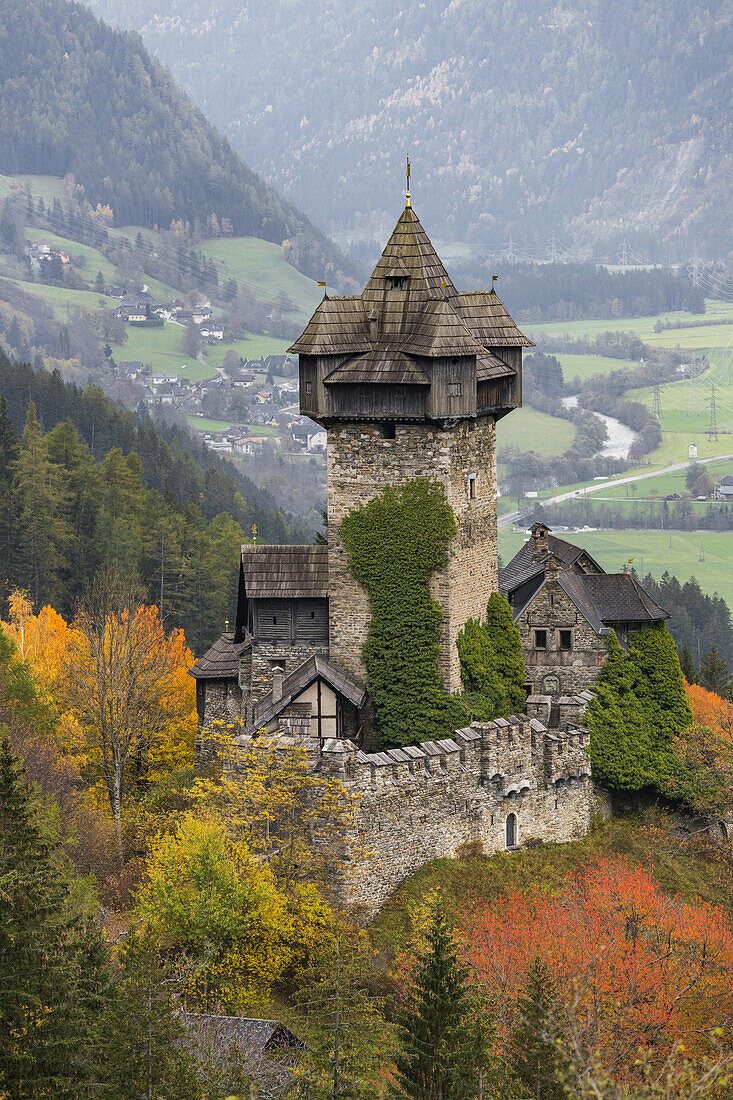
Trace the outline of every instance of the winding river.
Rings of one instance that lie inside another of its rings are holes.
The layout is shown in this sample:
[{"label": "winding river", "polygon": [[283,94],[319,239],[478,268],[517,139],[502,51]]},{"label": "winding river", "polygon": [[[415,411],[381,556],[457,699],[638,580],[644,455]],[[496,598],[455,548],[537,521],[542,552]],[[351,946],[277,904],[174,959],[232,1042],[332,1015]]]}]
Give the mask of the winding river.
[{"label": "winding river", "polygon": [[[608,439],[599,453],[605,456],[616,458],[626,459],[632,444],[637,437],[637,433],[617,419],[598,412],[593,413],[604,421],[607,427]],[[578,395],[561,398],[562,405],[567,408],[578,407]]]}]

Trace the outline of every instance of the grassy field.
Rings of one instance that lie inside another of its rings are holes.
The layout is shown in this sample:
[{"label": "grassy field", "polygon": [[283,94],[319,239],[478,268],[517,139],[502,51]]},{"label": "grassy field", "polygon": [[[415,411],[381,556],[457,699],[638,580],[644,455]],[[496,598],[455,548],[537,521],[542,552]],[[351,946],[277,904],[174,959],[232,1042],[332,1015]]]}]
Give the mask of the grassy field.
[{"label": "grassy field", "polygon": [[167,322],[162,328],[137,328],[133,326],[127,326],[128,339],[124,345],[112,344],[115,360],[134,361],[139,360],[151,366],[153,372],[166,372],[195,381],[211,378],[217,373],[214,367],[200,362],[185,355],[183,350],[184,328]]},{"label": "grassy field", "polygon": [[[686,470],[676,472],[665,474],[633,484],[621,485],[613,489],[613,483],[609,482],[609,491],[595,495],[597,500],[602,496],[612,499],[635,500],[658,500],[669,494],[687,492],[685,482]],[[703,470],[715,481],[733,472],[733,460],[726,460],[719,463],[706,463]]]},{"label": "grassy field", "polygon": [[93,313],[110,308],[110,299],[93,291],[78,291],[62,287],[31,283],[16,279],[12,281],[24,292],[37,296],[47,303],[53,311],[55,319],[61,322],[65,322],[69,313],[75,310],[80,310]]},{"label": "grassy field", "polygon": [[198,431],[218,434],[230,427],[238,427],[247,428],[252,435],[271,436],[277,436],[280,430],[278,426],[247,424],[229,420],[220,420],[190,415],[186,418],[193,429]]},{"label": "grassy field", "polygon": [[[682,583],[694,574],[705,592],[711,594],[716,592],[733,606],[733,537],[731,533],[598,530],[561,533],[562,537],[587,549],[608,572],[620,572],[629,557],[633,558],[635,568],[641,573],[650,573],[657,579],[667,570],[677,576]],[[507,563],[528,537],[523,532],[499,530],[499,548],[503,563]],[[700,562],[702,544],[705,560]]]},{"label": "grassy field", "polygon": [[208,362],[221,366],[227,352],[231,350],[246,360],[262,358],[268,355],[283,355],[293,341],[265,335],[256,335],[252,334],[241,340],[229,343],[212,345],[205,349],[205,354]]},{"label": "grassy field", "polygon": [[592,376],[599,373],[609,373],[615,370],[636,366],[631,361],[602,356],[590,355],[560,354],[556,356],[562,365],[564,381],[568,384],[574,377],[579,377],[582,383]]},{"label": "grassy field", "polygon": [[[733,339],[733,324],[715,324],[720,321],[733,321],[733,303],[713,300],[706,300],[706,314],[673,313],[641,318],[620,318],[566,322],[523,324],[523,330],[541,345],[542,334],[555,337],[567,336],[571,339],[593,338],[604,333],[613,331],[633,333],[651,346],[696,351],[705,351],[721,340]],[[660,320],[664,322],[678,322],[682,326],[692,321],[710,320],[710,324],[699,327],[675,327],[654,333],[654,325]]]},{"label": "grassy field", "polygon": [[304,324],[311,315],[321,297],[321,290],[314,281],[299,272],[283,258],[280,246],[255,238],[222,238],[205,242],[202,246],[202,251],[216,262],[220,283],[232,275],[239,283],[251,286],[259,299],[276,304],[280,295],[285,295],[294,303],[296,320]]},{"label": "grassy field", "polygon": [[[25,239],[31,242],[41,239],[49,241],[54,247],[61,251],[67,252],[74,258],[83,256],[86,266],[77,269],[84,279],[92,282],[100,270],[107,285],[114,280],[115,268],[102,253],[91,247],[80,244],[70,239],[37,228],[25,227]],[[109,302],[110,307],[115,303]]]},{"label": "grassy field", "polygon": [[575,435],[575,427],[568,421],[550,416],[525,406],[499,421],[497,425],[497,447],[517,447],[522,451],[533,450],[542,455],[560,454],[570,446]]}]

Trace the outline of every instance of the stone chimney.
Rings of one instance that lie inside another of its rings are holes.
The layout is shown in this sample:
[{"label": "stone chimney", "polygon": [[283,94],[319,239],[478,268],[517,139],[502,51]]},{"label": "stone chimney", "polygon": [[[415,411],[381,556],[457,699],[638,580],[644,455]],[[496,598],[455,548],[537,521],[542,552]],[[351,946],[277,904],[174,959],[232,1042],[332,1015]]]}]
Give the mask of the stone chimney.
[{"label": "stone chimney", "polygon": [[532,561],[538,563],[542,561],[548,552],[549,542],[548,540],[549,530],[544,524],[536,523],[531,527],[531,535],[532,541],[531,545],[532,551]]},{"label": "stone chimney", "polygon": [[273,668],[272,691],[272,698],[274,703],[281,700],[283,692],[283,681],[284,669],[280,666],[276,666]]}]

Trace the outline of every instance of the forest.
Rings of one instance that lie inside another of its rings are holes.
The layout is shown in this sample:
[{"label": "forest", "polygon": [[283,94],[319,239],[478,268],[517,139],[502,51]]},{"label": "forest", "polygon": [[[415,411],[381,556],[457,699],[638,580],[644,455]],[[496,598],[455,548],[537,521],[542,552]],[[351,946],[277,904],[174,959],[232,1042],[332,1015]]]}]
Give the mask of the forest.
[{"label": "forest", "polygon": [[169,624],[185,625],[192,645],[198,653],[220,634],[235,602],[239,544],[251,540],[253,523],[262,539],[274,542],[310,542],[313,534],[303,521],[280,511],[271,496],[237,471],[231,463],[210,452],[185,429],[154,423],[145,412],[142,416],[117,406],[93,385],[83,391],[61,379],[58,372],[34,371],[28,364],[11,364],[0,352],[0,557],[6,590],[16,586],[29,592],[37,608],[48,602],[63,614],[71,613],[80,595],[98,571],[113,566],[137,575]]},{"label": "forest", "polygon": [[63,0],[2,0],[0,7],[0,72],[0,173],[73,176],[80,192],[94,208],[110,209],[116,225],[136,224],[167,229],[174,219],[207,222],[212,215],[228,219],[235,234],[256,236],[279,244],[300,236],[299,262],[303,271],[320,280],[326,268],[335,273],[348,268],[348,262],[325,236],[250,169],[176,85],[169,71],[147,53],[138,35],[119,32],[99,21],[84,5]]},{"label": "forest", "polygon": [[[0,868],[3,891],[0,962],[4,1025],[0,1030],[0,1089],[10,1098],[104,1096],[112,1099],[221,1100],[228,1097],[370,1100],[439,1096],[424,1081],[443,1086],[443,1095],[498,1100],[662,1100],[725,1100],[732,1066],[728,1025],[733,984],[732,882],[729,852],[706,835],[680,836],[662,805],[640,816],[598,821],[588,836],[572,845],[544,845],[487,859],[479,848],[430,864],[406,883],[366,930],[333,905],[327,888],[335,854],[320,859],[312,842],[349,823],[351,806],[338,781],[313,770],[302,747],[275,748],[264,736],[242,748],[224,726],[218,732],[218,766],[198,767],[193,755],[196,718],[190,654],[182,630],[169,630],[134,581],[112,569],[96,577],[68,619],[46,605],[37,614],[21,591],[12,592],[0,631]],[[684,682],[663,632],[647,630],[623,660],[614,650],[600,680],[604,703],[589,717],[611,786],[625,786],[628,764],[604,738],[609,723],[633,719],[650,737],[622,742],[674,805],[710,815],[733,798],[733,705],[713,692]],[[214,1042],[202,1030],[201,1013],[279,1021],[298,1042],[279,1057],[262,1058],[249,1044]],[[662,677],[672,721],[660,739],[655,693]]]}]

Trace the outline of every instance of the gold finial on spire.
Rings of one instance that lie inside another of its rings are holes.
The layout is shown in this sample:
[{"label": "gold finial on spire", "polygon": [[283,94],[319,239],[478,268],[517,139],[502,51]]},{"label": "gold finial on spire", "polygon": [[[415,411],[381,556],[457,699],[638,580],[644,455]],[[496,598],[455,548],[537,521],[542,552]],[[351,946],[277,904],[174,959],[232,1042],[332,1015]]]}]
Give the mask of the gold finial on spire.
[{"label": "gold finial on spire", "polygon": [[225,619],[225,633],[228,633],[229,631],[229,621],[228,619],[229,618]]},{"label": "gold finial on spire", "polygon": [[406,209],[411,208],[410,181],[411,172],[410,167],[410,158],[408,154],[406,161],[406,181],[407,185],[406,190]]},{"label": "gold finial on spire", "polygon": [[252,525],[252,536],[253,550],[256,550],[257,527],[256,523]]}]

